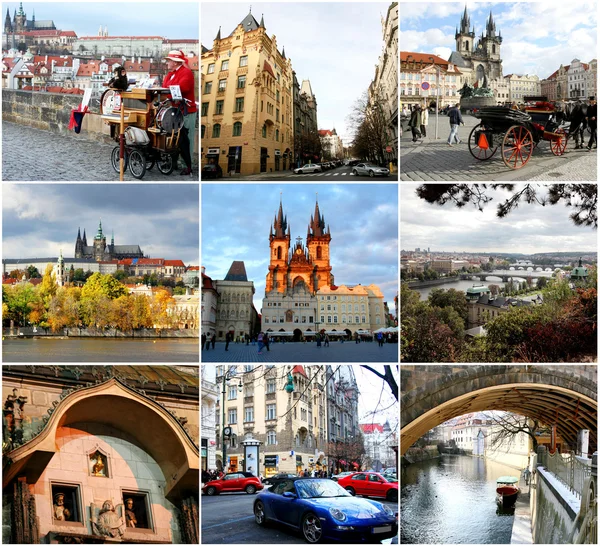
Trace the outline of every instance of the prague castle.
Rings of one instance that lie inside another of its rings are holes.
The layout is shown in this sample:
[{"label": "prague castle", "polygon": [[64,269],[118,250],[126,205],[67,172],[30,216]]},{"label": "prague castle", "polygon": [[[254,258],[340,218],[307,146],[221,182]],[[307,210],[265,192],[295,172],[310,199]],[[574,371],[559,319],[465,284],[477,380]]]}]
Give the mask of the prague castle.
[{"label": "prague castle", "polygon": [[75,247],[75,258],[89,259],[97,262],[104,261],[118,260],[128,258],[144,258],[144,254],[138,245],[114,245],[114,232],[111,239],[111,243],[107,245],[105,236],[102,231],[102,225],[100,220],[97,234],[94,238],[92,245],[88,246],[85,228],[82,238],[79,229],[78,232]]},{"label": "prague castle", "polygon": [[335,286],[330,259],[331,232],[317,201],[309,222],[305,245],[299,236],[292,247],[291,230],[281,202],[269,234],[270,258],[262,307],[262,330],[273,336],[285,337],[297,341],[324,331],[332,336],[368,332],[386,326],[383,295],[377,285]]}]

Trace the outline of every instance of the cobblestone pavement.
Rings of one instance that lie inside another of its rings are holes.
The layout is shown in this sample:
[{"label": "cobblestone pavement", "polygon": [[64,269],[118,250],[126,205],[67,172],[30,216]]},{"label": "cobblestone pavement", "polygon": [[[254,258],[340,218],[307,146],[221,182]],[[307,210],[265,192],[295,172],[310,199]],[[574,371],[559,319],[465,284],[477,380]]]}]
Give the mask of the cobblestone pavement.
[{"label": "cobblestone pavement", "polygon": [[448,116],[439,116],[439,139],[435,141],[435,115],[430,115],[427,131],[427,137],[416,143],[412,143],[412,133],[406,129],[401,137],[400,152],[400,181],[524,181],[528,180],[549,181],[597,181],[596,149],[589,153],[587,149],[575,150],[573,141],[569,141],[568,150],[563,156],[553,156],[548,142],[543,141],[535,148],[529,161],[525,167],[516,170],[508,169],[502,161],[500,146],[492,158],[486,161],[478,161],[469,152],[467,141],[472,128],[479,123],[478,119],[469,115],[462,116],[466,125],[459,128],[459,137],[463,143],[449,147],[447,141],[450,130]]},{"label": "cobblestone pavement", "polygon": [[[119,174],[111,167],[111,152],[116,145],[87,140],[82,136],[74,134],[67,136],[26,126],[2,121],[2,179],[8,181],[119,181]],[[141,181],[169,181],[174,183],[189,182],[198,182],[198,171],[195,170],[194,177],[180,176],[177,168],[171,175],[164,175],[155,167],[147,172]],[[137,181],[128,170],[125,174],[125,181]]]},{"label": "cobblestone pavement", "polygon": [[317,347],[315,343],[274,343],[270,345],[270,351],[263,349],[262,354],[258,355],[258,346],[230,343],[227,353],[224,342],[217,342],[214,350],[201,350],[201,362],[208,362],[398,362],[398,344],[385,344],[380,348],[376,342],[365,342],[357,344],[353,342],[331,342],[329,347]]}]

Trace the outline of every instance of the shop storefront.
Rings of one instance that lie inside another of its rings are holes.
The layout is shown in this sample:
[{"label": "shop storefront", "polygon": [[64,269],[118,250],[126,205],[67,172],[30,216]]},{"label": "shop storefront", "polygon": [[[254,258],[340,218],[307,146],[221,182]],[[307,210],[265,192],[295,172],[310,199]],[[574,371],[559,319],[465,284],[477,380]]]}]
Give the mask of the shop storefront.
[{"label": "shop storefront", "polygon": [[264,455],[264,466],[265,468],[264,472],[264,476],[268,478],[276,474],[277,474],[277,470],[278,456],[276,455]]}]

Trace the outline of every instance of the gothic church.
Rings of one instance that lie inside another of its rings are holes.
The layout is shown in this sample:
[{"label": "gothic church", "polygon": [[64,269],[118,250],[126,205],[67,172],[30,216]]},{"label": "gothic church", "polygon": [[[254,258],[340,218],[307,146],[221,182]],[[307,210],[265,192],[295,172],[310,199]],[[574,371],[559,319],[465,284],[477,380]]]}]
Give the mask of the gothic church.
[{"label": "gothic church", "polygon": [[85,228],[82,238],[79,228],[75,245],[75,258],[86,259],[92,259],[97,262],[102,261],[108,261],[129,258],[143,258],[145,257],[139,245],[114,245],[114,232],[110,244],[106,245],[106,237],[102,231],[102,225],[100,220],[98,231],[93,240],[93,244],[88,246]]}]

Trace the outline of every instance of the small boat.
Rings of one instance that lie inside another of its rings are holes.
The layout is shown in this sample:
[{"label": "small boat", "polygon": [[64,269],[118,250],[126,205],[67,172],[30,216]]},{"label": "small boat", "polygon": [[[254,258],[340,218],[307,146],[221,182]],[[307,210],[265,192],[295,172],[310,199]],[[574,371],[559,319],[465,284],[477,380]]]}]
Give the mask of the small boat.
[{"label": "small boat", "polygon": [[519,479],[511,476],[503,476],[497,479],[497,502],[505,506],[509,506],[515,502],[520,491],[517,485]]}]

